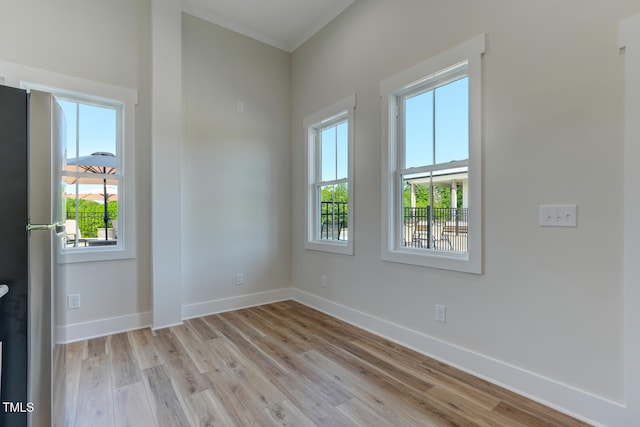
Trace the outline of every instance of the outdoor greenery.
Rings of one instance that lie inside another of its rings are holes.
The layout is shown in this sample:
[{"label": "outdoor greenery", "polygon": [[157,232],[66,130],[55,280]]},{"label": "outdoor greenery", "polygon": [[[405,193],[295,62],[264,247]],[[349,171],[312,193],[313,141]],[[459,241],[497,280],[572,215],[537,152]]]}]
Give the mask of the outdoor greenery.
[{"label": "outdoor greenery", "polygon": [[[451,189],[448,187],[434,187],[434,201],[433,208],[451,208]],[[416,197],[416,208],[425,208],[430,205],[430,197],[429,186],[425,185],[416,185],[415,189]],[[411,207],[411,186],[409,183],[405,183],[403,191],[403,202],[404,207]],[[461,186],[459,186],[457,193],[457,206],[462,208],[463,204],[462,201],[463,195]]]},{"label": "outdoor greenery", "polygon": [[[72,198],[66,198],[66,219],[77,219],[82,237],[97,237],[97,228],[104,228],[104,204],[90,200],[79,200],[78,207],[78,216],[76,217],[76,199]],[[107,208],[110,220],[116,219],[118,214],[118,201],[110,201]],[[109,221],[109,227],[113,227],[111,221]]]},{"label": "outdoor greenery", "polygon": [[321,193],[321,202],[348,202],[348,193],[347,184],[336,184],[338,185],[327,186],[323,187]]}]

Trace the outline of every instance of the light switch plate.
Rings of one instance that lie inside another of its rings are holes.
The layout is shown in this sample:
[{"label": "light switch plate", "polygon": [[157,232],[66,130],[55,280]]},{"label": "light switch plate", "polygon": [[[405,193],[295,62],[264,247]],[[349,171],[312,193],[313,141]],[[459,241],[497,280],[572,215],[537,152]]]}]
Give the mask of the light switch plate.
[{"label": "light switch plate", "polygon": [[540,226],[551,227],[577,227],[577,205],[540,205]]}]

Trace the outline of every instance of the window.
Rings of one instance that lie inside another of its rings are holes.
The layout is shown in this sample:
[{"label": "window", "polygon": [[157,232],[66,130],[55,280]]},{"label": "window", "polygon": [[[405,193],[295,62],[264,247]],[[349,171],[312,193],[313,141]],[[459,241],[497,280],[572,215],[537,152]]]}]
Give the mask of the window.
[{"label": "window", "polygon": [[[135,131],[135,107],[137,103],[137,90],[74,77],[26,66],[0,61],[0,74],[4,77],[6,85],[53,94],[64,115],[65,136],[59,135],[60,146],[54,147],[54,171],[57,175],[53,182],[59,182],[64,198],[61,209],[76,225],[70,224],[64,247],[60,251],[58,259],[61,263],[110,260],[134,258],[136,254]],[[99,155],[115,166],[100,169],[85,169],[78,163],[83,157],[94,153],[110,153]],[[89,202],[95,202],[90,225],[85,224],[82,207]],[[107,194],[107,219],[105,227],[104,194]]]},{"label": "window", "polygon": [[355,96],[353,95],[304,119],[305,134],[307,139],[308,198],[307,203],[307,231],[306,248],[353,255],[353,113],[355,106]]},{"label": "window", "polygon": [[90,247],[118,247],[122,241],[123,231],[118,229],[118,219],[121,215],[121,205],[117,197],[121,191],[122,174],[121,161],[122,131],[122,104],[103,101],[91,101],[67,95],[54,97],[62,109],[64,119],[62,149],[63,155],[62,180],[64,184],[64,195],[63,218],[66,222],[66,239],[64,239],[64,249],[77,251]]},{"label": "window", "polygon": [[391,261],[476,273],[481,273],[481,120],[480,60],[484,49],[484,36],[480,36],[413,67],[381,83],[384,131],[383,234],[383,259]]}]

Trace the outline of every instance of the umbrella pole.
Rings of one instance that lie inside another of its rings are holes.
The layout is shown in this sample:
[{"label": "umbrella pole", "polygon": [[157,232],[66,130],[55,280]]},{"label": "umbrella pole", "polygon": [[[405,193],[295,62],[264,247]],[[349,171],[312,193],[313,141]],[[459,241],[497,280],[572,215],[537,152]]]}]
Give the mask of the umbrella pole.
[{"label": "umbrella pole", "polygon": [[109,219],[108,210],[108,196],[107,192],[106,179],[103,180],[104,192],[104,220],[105,236],[105,240],[108,240],[108,223]]}]

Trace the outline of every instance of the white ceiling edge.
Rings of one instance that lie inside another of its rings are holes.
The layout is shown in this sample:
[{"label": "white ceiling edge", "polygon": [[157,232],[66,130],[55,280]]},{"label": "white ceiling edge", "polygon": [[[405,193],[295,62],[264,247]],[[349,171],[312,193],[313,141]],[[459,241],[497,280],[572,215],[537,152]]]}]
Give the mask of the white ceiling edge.
[{"label": "white ceiling edge", "polygon": [[222,17],[196,0],[182,0],[182,11],[248,37],[271,46],[285,51],[291,53],[294,51],[355,2],[357,0],[351,0],[334,8],[329,10],[317,20],[302,34],[296,40],[282,40],[254,30],[237,22]]},{"label": "white ceiling edge", "polygon": [[340,5],[330,10],[313,24],[309,27],[307,31],[291,44],[291,48],[287,51],[291,53],[301,46],[314,35],[332,21],[354,3],[357,0],[351,0],[345,4]]}]

